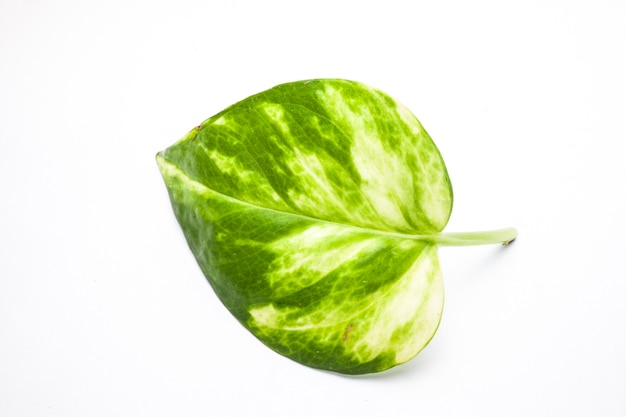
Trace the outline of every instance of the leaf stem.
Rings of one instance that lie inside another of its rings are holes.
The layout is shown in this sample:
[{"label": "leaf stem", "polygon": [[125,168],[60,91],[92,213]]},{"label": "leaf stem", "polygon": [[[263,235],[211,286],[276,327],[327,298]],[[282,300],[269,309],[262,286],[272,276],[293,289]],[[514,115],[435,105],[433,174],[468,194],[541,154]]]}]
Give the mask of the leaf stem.
[{"label": "leaf stem", "polygon": [[447,246],[468,246],[490,244],[495,244],[499,243],[503,245],[508,245],[516,239],[517,235],[517,230],[514,228],[507,228],[503,229],[489,231],[450,233],[442,233],[432,236],[431,238],[436,244]]}]

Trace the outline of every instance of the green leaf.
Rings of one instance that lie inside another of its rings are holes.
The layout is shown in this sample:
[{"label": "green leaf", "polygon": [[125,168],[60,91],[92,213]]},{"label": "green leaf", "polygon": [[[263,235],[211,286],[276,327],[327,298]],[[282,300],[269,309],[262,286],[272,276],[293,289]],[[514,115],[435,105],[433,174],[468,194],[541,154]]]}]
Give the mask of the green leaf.
[{"label": "green leaf", "polygon": [[[203,122],[180,141],[156,156],[168,189],[174,212],[200,267],[222,302],[247,329],[273,350],[308,366],[342,373],[357,374],[381,371],[412,359],[431,340],[439,324],[443,305],[443,285],[437,254],[437,243],[460,244],[441,235],[452,210],[452,189],[442,157],[426,131],[410,111],[384,93],[357,82],[333,79],[320,79],[283,84],[239,102]],[[451,239],[463,240],[462,234]]]}]

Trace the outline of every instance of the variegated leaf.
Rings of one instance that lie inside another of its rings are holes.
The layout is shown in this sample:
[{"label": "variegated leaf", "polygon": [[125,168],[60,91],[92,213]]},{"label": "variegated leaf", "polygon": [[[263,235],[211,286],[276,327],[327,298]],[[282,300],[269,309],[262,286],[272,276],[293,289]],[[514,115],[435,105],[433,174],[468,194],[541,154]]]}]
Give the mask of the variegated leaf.
[{"label": "variegated leaf", "polygon": [[347,80],[321,79],[284,84],[244,100],[211,117],[157,157],[178,220],[199,265],[223,303],[242,324],[271,349],[308,366],[344,373],[357,374],[381,371],[411,359],[431,340],[439,324],[443,303],[443,288],[434,236],[444,229],[452,209],[452,190],[444,162],[429,136],[411,112],[381,91]]}]

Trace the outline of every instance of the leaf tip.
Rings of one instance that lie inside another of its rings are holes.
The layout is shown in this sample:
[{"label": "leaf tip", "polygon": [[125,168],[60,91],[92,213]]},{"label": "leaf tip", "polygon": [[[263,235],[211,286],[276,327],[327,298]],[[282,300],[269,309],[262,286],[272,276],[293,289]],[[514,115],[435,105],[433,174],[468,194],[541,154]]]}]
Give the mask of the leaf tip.
[{"label": "leaf tip", "polygon": [[165,161],[162,150],[155,155],[155,159],[158,166],[161,171],[163,171],[163,167],[165,163]]}]

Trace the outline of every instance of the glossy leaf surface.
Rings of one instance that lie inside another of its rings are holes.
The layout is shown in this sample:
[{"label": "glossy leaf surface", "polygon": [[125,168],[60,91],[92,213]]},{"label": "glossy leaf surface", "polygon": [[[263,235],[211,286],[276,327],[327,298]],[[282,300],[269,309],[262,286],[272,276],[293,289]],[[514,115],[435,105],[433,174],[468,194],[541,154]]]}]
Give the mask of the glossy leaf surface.
[{"label": "glossy leaf surface", "polygon": [[323,79],[284,84],[248,98],[211,117],[157,157],[176,216],[191,249],[207,279],[230,312],[261,341],[279,353],[311,367],[352,374],[382,371],[411,359],[431,340],[439,324],[443,303],[443,286],[435,243],[427,237],[438,234],[445,227],[452,209],[452,191],[444,162],[430,137],[410,111],[382,92],[359,83],[343,80]]}]

